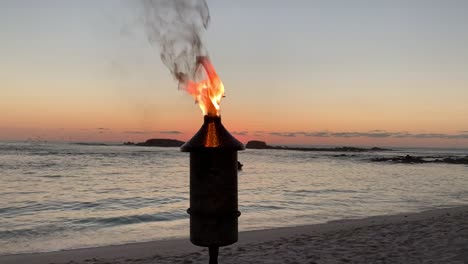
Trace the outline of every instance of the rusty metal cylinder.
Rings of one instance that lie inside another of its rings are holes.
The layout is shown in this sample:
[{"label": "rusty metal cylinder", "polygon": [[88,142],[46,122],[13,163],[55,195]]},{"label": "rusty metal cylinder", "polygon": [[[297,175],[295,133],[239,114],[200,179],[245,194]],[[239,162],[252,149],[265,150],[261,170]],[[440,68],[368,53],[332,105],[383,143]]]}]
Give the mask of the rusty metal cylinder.
[{"label": "rusty metal cylinder", "polygon": [[220,117],[205,116],[203,126],[192,139],[182,146],[181,151],[190,152],[190,207],[187,211],[190,215],[190,239],[193,244],[206,247],[225,246],[235,243],[238,239],[238,218],[241,214],[238,210],[238,183],[237,178],[238,166],[237,151],[244,149],[243,145],[228,132],[221,123]]},{"label": "rusty metal cylinder", "polygon": [[237,242],[238,236],[238,218],[239,214],[238,207],[237,168],[237,152],[212,149],[206,149],[206,150],[191,152],[190,157],[190,238],[193,244],[200,246],[225,246]]}]

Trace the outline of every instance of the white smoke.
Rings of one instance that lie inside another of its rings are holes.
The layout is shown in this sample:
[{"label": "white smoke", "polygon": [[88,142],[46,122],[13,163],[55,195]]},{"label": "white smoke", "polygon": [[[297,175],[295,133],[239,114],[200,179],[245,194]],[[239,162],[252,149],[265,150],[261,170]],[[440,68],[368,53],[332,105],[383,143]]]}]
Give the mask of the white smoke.
[{"label": "white smoke", "polygon": [[207,51],[203,44],[202,37],[202,33],[206,31],[210,21],[209,9],[205,0],[142,0],[144,10],[143,19],[148,38],[151,44],[155,45],[159,48],[161,60],[168,68],[173,76],[182,84],[184,79],[195,80],[197,73],[198,62],[197,59],[200,56],[208,56]]}]

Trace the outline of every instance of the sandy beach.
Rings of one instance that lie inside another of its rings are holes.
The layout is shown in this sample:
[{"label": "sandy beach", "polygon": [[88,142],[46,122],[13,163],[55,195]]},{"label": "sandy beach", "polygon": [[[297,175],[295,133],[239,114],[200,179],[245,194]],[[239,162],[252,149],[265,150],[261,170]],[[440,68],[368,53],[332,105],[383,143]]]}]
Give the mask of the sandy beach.
[{"label": "sandy beach", "polygon": [[[430,210],[425,212],[371,217],[363,219],[335,221],[323,224],[245,232],[240,233],[239,242],[232,246],[220,248],[219,263],[387,263],[468,263],[468,206],[454,208]],[[33,254],[10,255],[0,257],[0,264],[57,264],[61,263],[74,264],[119,264],[180,263],[208,263],[208,253],[206,249],[191,245],[187,238],[170,240],[148,242],[111,246]]]}]

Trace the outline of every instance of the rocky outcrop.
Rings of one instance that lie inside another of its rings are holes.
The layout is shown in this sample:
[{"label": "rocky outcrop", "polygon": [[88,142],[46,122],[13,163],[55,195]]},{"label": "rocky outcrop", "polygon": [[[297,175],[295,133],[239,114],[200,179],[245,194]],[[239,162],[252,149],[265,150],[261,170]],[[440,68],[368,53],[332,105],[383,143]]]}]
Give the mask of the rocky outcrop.
[{"label": "rocky outcrop", "polygon": [[183,145],[184,143],[185,142],[173,139],[149,139],[144,142],[140,143],[136,143],[135,145],[140,146],[146,146],[165,147],[179,147]]},{"label": "rocky outcrop", "polygon": [[246,147],[248,149],[266,149],[270,147],[264,141],[252,140],[247,142]]}]

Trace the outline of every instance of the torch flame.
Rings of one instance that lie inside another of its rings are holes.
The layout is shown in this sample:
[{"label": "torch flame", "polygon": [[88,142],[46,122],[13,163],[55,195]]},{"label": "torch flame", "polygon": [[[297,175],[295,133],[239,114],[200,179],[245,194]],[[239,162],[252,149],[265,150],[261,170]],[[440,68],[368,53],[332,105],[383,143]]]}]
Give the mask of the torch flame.
[{"label": "torch flame", "polygon": [[192,95],[200,107],[204,115],[213,116],[220,116],[220,103],[221,99],[224,95],[224,86],[217,74],[208,57],[202,56],[197,57],[197,75],[206,77],[199,81],[192,81],[182,74],[176,77],[179,79],[179,85],[185,89],[188,93]]}]

